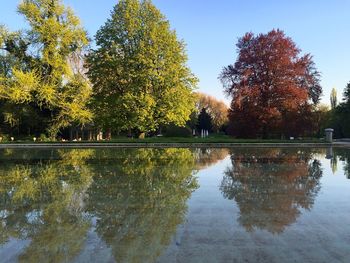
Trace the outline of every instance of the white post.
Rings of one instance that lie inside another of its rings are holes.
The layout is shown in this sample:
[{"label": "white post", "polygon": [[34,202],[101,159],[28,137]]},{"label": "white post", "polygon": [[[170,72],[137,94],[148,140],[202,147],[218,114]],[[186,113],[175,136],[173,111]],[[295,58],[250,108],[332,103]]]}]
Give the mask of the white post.
[{"label": "white post", "polygon": [[325,129],[326,139],[327,142],[332,143],[333,139],[333,134],[334,130],[330,128],[326,128],[328,129]]}]

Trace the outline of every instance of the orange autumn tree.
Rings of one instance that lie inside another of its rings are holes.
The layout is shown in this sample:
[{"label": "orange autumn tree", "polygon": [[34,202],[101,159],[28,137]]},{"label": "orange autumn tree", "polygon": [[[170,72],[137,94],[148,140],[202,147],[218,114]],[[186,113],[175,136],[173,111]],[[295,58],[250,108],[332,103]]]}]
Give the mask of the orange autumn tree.
[{"label": "orange autumn tree", "polygon": [[223,83],[226,93],[232,97],[231,107],[229,111],[230,127],[229,131],[232,135],[240,137],[261,137],[266,138],[274,136],[299,136],[304,135],[312,129],[313,121],[313,108],[319,101],[322,91],[320,84],[320,74],[317,70],[310,54],[300,55],[301,51],[292,40],[280,30],[273,30],[269,33],[256,35],[248,33],[238,40],[237,46],[238,58],[234,65],[230,65],[224,68],[219,78]]},{"label": "orange autumn tree", "polygon": [[198,113],[201,112],[202,109],[206,109],[207,113],[211,116],[212,120],[213,130],[214,132],[218,132],[225,127],[228,121],[228,106],[223,101],[219,100],[212,96],[199,92],[197,92],[193,94],[195,94],[196,102],[196,106]]}]

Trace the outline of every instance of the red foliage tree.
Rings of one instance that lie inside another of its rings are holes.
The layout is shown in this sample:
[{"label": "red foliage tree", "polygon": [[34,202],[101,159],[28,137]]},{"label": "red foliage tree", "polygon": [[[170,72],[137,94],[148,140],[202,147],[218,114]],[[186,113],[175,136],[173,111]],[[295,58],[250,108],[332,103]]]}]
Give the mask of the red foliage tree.
[{"label": "red foliage tree", "polygon": [[[317,70],[310,54],[300,56],[301,51],[291,39],[285,36],[284,32],[280,30],[273,30],[266,34],[255,35],[251,33],[246,34],[237,42],[238,58],[234,65],[230,65],[224,68],[219,78],[220,78],[228,95],[232,96],[231,108],[229,113],[230,123],[230,134],[242,137],[254,137],[261,136],[265,138],[273,134],[277,134],[289,136],[298,136],[304,134],[308,126],[290,125],[290,121],[300,124],[310,120],[312,104],[318,104],[322,89],[320,85],[320,74]],[[292,129],[285,129],[287,127]]]}]

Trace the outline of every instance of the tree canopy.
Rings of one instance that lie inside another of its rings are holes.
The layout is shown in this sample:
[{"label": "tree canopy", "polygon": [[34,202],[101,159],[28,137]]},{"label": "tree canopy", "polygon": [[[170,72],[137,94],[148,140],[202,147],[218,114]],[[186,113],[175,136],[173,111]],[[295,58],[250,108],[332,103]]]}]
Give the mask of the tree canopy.
[{"label": "tree canopy", "polygon": [[343,94],[343,100],[342,102],[338,104],[333,108],[334,105],[332,105],[332,110],[330,115],[331,115],[327,123],[327,126],[334,128],[335,132],[335,137],[342,138],[348,138],[350,135],[350,125],[349,121],[350,117],[350,83],[348,83],[345,88]]},{"label": "tree canopy", "polygon": [[219,100],[212,96],[203,93],[197,92],[195,94],[197,99],[196,106],[199,113],[205,108],[207,113],[209,114],[212,120],[212,127],[215,132],[218,132],[223,126],[227,124],[228,120],[228,108],[226,104],[222,101]]},{"label": "tree canopy", "polygon": [[331,108],[334,109],[336,108],[337,104],[337,92],[335,88],[332,88],[331,94],[330,96]]},{"label": "tree canopy", "polygon": [[211,123],[213,122],[212,118],[209,113],[208,113],[206,108],[202,108],[202,109],[198,117],[198,126],[199,130],[204,130],[211,131],[212,129],[213,124]]},{"label": "tree canopy", "polygon": [[[88,41],[85,30],[81,26],[79,20],[70,9],[64,6],[60,0],[27,0],[21,2],[18,7],[18,12],[24,16],[29,25],[29,30],[11,33],[2,26],[0,30],[0,47],[3,51],[0,58],[2,65],[0,72],[0,98],[2,102],[10,103],[16,105],[28,105],[42,112],[46,111],[49,119],[47,129],[51,136],[55,137],[60,130],[74,123],[81,124],[91,121],[92,115],[86,106],[91,93],[91,88],[88,81],[80,74],[73,71],[68,58],[76,56],[86,48]],[[7,120],[10,121],[13,113],[9,112]]]},{"label": "tree canopy", "polygon": [[[284,133],[283,128],[292,117],[294,121],[311,115],[311,103],[318,103],[322,90],[320,83],[320,74],[316,69],[311,54],[300,55],[301,51],[292,40],[280,30],[273,30],[266,34],[255,35],[251,33],[246,34],[237,42],[238,57],[235,63],[224,68],[220,76],[226,92],[232,99],[230,114],[231,131],[233,135],[254,137],[259,136],[267,137],[271,133]],[[294,133],[300,134],[300,131]]]},{"label": "tree canopy", "polygon": [[114,8],[110,17],[97,33],[95,37],[97,48],[90,53],[87,59],[88,74],[93,84],[94,90],[93,106],[98,117],[97,122],[104,127],[111,127],[117,130],[126,130],[136,129],[142,132],[155,131],[159,126],[172,123],[181,126],[185,124],[194,108],[194,98],[192,92],[195,87],[197,80],[186,65],[187,59],[184,42],[178,40],[175,31],[170,29],[170,24],[157,8],[150,1],[126,0],[121,0]]}]

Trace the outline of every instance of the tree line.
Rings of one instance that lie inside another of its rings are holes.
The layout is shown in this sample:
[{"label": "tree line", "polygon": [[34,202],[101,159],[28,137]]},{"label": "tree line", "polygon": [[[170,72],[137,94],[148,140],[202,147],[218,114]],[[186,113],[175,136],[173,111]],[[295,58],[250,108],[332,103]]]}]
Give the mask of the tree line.
[{"label": "tree line", "polygon": [[[283,31],[276,29],[264,34],[247,33],[237,41],[238,56],[235,63],[224,68],[219,77],[226,93],[232,99],[230,107],[210,96],[196,92],[198,80],[187,65],[188,60],[184,41],[179,40],[166,17],[148,0],[121,0],[114,6],[111,15],[96,33],[93,47],[77,16],[59,0],[25,0],[18,5],[18,12],[28,21],[29,29],[11,32],[4,26],[0,26],[0,134],[23,134],[32,135],[45,134],[52,139],[68,137],[72,138],[73,130],[79,136],[92,138],[91,131],[105,131],[108,139],[112,134],[143,135],[155,135],[162,132],[176,135],[189,136],[203,129],[213,132],[225,132],[237,137],[258,138],[279,138],[320,136],[327,117],[324,108],[319,103],[322,90],[320,83],[321,76],[310,54],[302,54],[300,49]],[[336,112],[346,112],[339,104]],[[84,130],[91,133],[84,134]]]},{"label": "tree line", "polygon": [[344,89],[343,93],[343,97],[342,101],[338,104],[337,96],[337,92],[335,88],[332,90],[330,98],[331,108],[324,112],[324,123],[326,127],[330,127],[334,129],[334,134],[336,138],[350,138],[350,126],[349,122],[350,118],[350,81]]},{"label": "tree line", "polygon": [[95,35],[96,48],[91,48],[89,39],[77,16],[59,0],[25,0],[18,5],[18,13],[24,16],[29,26],[28,30],[11,32],[3,25],[0,29],[0,85],[1,133],[34,134],[46,134],[52,139],[67,135],[68,128],[82,129],[96,128],[108,131],[133,133],[156,132],[160,127],[168,125],[185,126],[195,108],[196,101],[194,92],[198,80],[187,66],[187,58],[184,41],[178,39],[176,34],[165,17],[150,1],[126,0],[119,1],[112,11],[111,16]]}]

